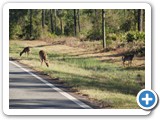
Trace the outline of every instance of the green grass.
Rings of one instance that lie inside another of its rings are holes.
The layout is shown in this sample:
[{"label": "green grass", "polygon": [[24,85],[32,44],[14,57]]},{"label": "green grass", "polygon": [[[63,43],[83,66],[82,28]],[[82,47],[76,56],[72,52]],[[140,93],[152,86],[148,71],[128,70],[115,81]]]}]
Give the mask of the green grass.
[{"label": "green grass", "polygon": [[[28,65],[36,70],[41,71],[47,74],[53,78],[57,78],[57,77],[64,81],[67,85],[71,86],[79,91],[80,93],[88,95],[90,99],[93,99],[97,101],[104,107],[107,108],[139,108],[136,102],[136,96],[138,92],[138,91],[142,89],[140,85],[136,82],[136,77],[139,73],[142,77],[142,78],[143,83],[145,79],[144,76],[144,70],[142,70],[135,68],[125,68],[121,66],[117,65],[113,63],[101,62],[95,58],[87,57],[84,58],[60,53],[56,53],[50,49],[48,49],[48,57],[50,65],[49,69],[45,65],[41,67],[40,64],[39,59],[38,52],[40,49],[44,49],[44,47],[38,47],[32,48],[32,52],[28,59],[25,55],[20,58],[19,53],[22,49],[25,44],[24,42],[18,42],[10,41],[10,57],[14,58],[19,59],[19,61]],[[47,51],[47,46],[45,48]]]}]

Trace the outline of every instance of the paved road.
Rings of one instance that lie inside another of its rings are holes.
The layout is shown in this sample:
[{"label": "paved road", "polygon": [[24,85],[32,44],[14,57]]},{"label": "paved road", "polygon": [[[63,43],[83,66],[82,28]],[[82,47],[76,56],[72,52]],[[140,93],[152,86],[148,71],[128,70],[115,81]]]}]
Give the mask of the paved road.
[{"label": "paved road", "polygon": [[63,90],[48,82],[44,79],[38,75],[32,72],[31,71],[28,67],[27,69],[26,66],[23,66],[16,62],[10,61],[9,78],[9,108],[12,109],[90,109],[90,106],[87,105],[76,98],[65,92]]}]

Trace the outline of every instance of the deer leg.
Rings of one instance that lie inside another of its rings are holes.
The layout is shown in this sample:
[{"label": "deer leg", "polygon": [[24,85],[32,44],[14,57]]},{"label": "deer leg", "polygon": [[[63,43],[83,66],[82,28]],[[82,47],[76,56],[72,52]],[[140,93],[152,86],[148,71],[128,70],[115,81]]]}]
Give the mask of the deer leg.
[{"label": "deer leg", "polygon": [[130,62],[130,67],[132,64],[132,59]]},{"label": "deer leg", "polygon": [[132,62],[130,59],[129,64],[131,67]]},{"label": "deer leg", "polygon": [[130,65],[130,61],[128,61],[128,68]]},{"label": "deer leg", "polygon": [[123,65],[125,68],[125,61],[123,61]]},{"label": "deer leg", "polygon": [[43,60],[41,60],[41,67],[43,63]]},{"label": "deer leg", "polygon": [[40,57],[40,61],[42,67],[42,65],[43,61]]},{"label": "deer leg", "polygon": [[27,54],[28,56],[26,57],[28,57],[30,53],[28,51]]}]

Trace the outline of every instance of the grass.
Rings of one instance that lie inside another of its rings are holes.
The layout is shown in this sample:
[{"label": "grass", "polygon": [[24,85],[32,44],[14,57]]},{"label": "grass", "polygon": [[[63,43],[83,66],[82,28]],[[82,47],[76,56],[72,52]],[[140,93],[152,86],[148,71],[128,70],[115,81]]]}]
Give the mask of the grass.
[{"label": "grass", "polygon": [[[138,74],[142,76],[142,81],[144,82],[145,80],[144,75],[144,71],[143,69],[139,69],[135,67],[127,68],[121,66],[121,65],[113,63],[103,62],[95,58],[89,57],[76,56],[68,54],[66,50],[64,54],[63,52],[55,49],[57,47],[53,46],[43,46],[38,47],[33,46],[32,51],[29,57],[27,58],[24,54],[20,59],[19,54],[20,50],[21,51],[24,46],[33,45],[31,42],[20,41],[14,40],[16,41],[10,40],[10,57],[18,59],[20,62],[28,65],[36,70],[41,71],[50,76],[53,78],[59,78],[64,81],[66,85],[72,86],[72,88],[77,89],[80,93],[85,94],[87,94],[90,100],[93,100],[100,104],[102,108],[122,108],[126,109],[131,108],[139,108],[136,102],[136,96],[138,92],[138,91],[142,89],[140,85],[136,82],[136,78]],[[45,49],[48,53],[48,57],[50,65],[48,69],[44,64],[41,68],[39,60],[38,51],[41,49]],[[40,42],[37,43],[38,44],[40,44]],[[36,42],[34,45],[36,46]]]}]

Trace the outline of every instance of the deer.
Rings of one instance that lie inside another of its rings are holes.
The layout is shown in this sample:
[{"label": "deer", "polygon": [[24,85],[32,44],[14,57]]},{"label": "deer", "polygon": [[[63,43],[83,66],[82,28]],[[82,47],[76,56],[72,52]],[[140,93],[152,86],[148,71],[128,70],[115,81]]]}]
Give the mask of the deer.
[{"label": "deer", "polygon": [[125,62],[128,61],[128,65],[129,67],[132,63],[134,56],[134,54],[128,54],[123,56],[122,55],[123,66],[125,66]]},{"label": "deer", "polygon": [[47,59],[47,55],[45,51],[44,50],[40,50],[39,53],[39,54],[41,65],[41,67],[44,61],[46,65],[48,68],[49,66],[49,64]]},{"label": "deer", "polygon": [[20,55],[21,57],[24,52],[26,54],[27,52],[27,58],[30,52],[30,47],[25,47],[22,51],[21,53],[20,51]]}]

